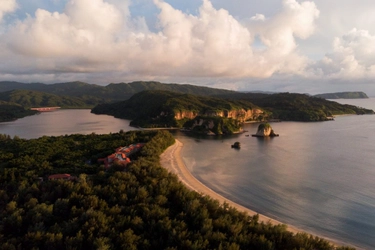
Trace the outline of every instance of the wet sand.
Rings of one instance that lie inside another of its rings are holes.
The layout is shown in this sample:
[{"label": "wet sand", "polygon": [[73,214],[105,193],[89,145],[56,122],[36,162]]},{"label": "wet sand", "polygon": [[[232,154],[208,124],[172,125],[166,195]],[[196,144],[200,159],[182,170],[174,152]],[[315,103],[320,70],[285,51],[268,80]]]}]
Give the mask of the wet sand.
[{"label": "wet sand", "polygon": [[[176,174],[181,182],[185,185],[190,189],[199,193],[203,195],[207,195],[217,200],[222,204],[225,202],[231,206],[242,212],[246,212],[251,216],[258,214],[260,222],[269,223],[273,225],[286,224],[266,216],[258,213],[234,202],[226,198],[215,192],[203,184],[192,175],[187,168],[181,156],[181,150],[184,144],[176,139],[175,145],[174,144],[164,151],[160,157],[160,162],[162,166],[172,173]],[[301,230],[291,225],[287,225],[287,230],[293,233],[306,233],[311,234],[311,233]],[[335,245],[348,245],[348,244],[323,237],[319,236],[328,240]]]}]

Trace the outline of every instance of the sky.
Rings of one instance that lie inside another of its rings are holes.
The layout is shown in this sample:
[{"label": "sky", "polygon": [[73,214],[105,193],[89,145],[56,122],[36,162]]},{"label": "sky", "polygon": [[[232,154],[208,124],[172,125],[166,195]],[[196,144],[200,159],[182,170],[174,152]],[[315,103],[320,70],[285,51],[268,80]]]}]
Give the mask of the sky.
[{"label": "sky", "polygon": [[287,0],[197,0],[184,1],[176,0],[0,0],[0,81],[38,82],[49,83],[80,81],[101,85],[112,83],[139,81],[158,81],[166,83],[189,84],[242,91],[296,92],[313,94],[346,91],[363,91],[371,96],[375,96],[375,12],[375,0],[323,0],[309,1]]}]

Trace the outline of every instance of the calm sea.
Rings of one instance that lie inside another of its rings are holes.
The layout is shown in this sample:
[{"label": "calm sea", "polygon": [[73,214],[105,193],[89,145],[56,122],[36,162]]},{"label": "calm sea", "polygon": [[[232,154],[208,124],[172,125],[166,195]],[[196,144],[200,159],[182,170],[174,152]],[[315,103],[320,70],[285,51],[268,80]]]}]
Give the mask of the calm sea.
[{"label": "calm sea", "polygon": [[22,138],[30,139],[33,138],[37,138],[45,135],[48,136],[56,136],[70,134],[91,134],[89,133],[104,134],[118,132],[122,129],[124,131],[135,130],[136,128],[129,126],[129,120],[118,119],[111,116],[91,114],[89,109],[67,109],[65,110],[59,110],[51,112],[44,112],[37,115],[27,117],[11,122],[6,122],[0,123],[0,134],[7,134],[12,136],[16,135]]},{"label": "calm sea", "polygon": [[[281,136],[270,139],[261,139],[250,136],[257,131],[257,124],[245,124],[244,129],[248,131],[243,134],[220,138],[210,137],[193,138],[178,132],[174,135],[184,143],[182,155],[186,164],[195,177],[215,191],[232,200],[261,213],[315,234],[349,243],[363,249],[375,249],[375,115],[352,116],[335,117],[335,121],[311,123],[291,122],[272,123],[274,130]],[[0,134],[18,135],[23,138],[35,138],[45,135],[85,134],[94,133],[101,134],[113,132],[133,130],[128,121],[114,118],[109,116],[91,114],[89,110],[60,110],[24,118],[13,122],[0,123]],[[341,103],[347,103],[363,107],[375,109],[375,98],[355,100],[335,100]],[[241,142],[241,150],[232,149],[230,145],[237,141]]]}]

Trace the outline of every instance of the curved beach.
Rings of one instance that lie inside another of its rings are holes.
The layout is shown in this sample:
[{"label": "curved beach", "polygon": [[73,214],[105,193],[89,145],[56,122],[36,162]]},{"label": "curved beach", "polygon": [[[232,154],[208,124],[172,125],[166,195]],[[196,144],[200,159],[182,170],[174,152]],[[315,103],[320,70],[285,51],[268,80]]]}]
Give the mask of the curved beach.
[{"label": "curved beach", "polygon": [[[258,213],[234,202],[226,198],[215,192],[203,184],[192,175],[187,168],[181,156],[181,150],[183,146],[183,143],[176,139],[176,142],[162,153],[160,157],[160,161],[161,165],[169,171],[177,175],[180,181],[184,184],[190,189],[202,194],[203,195],[207,195],[219,201],[221,204],[225,202],[239,210],[239,211],[248,213],[251,216],[258,214],[260,222],[269,223],[275,225],[282,224],[286,224],[266,216]],[[291,225],[287,225],[288,231],[295,233],[310,233],[299,229]],[[345,243],[336,241],[331,239],[327,239],[335,245],[348,245]]]}]

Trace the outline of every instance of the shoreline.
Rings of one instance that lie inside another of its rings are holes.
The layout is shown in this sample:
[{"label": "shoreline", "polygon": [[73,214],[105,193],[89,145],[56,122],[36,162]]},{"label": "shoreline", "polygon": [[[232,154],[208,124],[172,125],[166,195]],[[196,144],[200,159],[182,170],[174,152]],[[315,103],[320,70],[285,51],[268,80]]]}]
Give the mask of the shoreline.
[{"label": "shoreline", "polygon": [[[209,196],[214,199],[219,201],[220,204],[226,203],[240,211],[245,212],[251,216],[255,215],[259,215],[259,222],[267,223],[271,223],[273,225],[277,225],[282,224],[287,226],[287,231],[291,232],[295,234],[300,233],[305,233],[322,238],[328,241],[336,247],[339,246],[346,246],[355,247],[348,243],[343,242],[336,240],[331,239],[312,233],[306,231],[285,223],[276,220],[245,207],[230,200],[217,193],[206,186],[194,177],[188,169],[183,160],[181,156],[181,151],[184,144],[175,138],[175,143],[171,146],[166,149],[160,156],[160,162],[162,166],[170,172],[176,174],[181,182],[189,189],[195,191],[200,194]],[[356,247],[357,250],[361,248]]]}]

